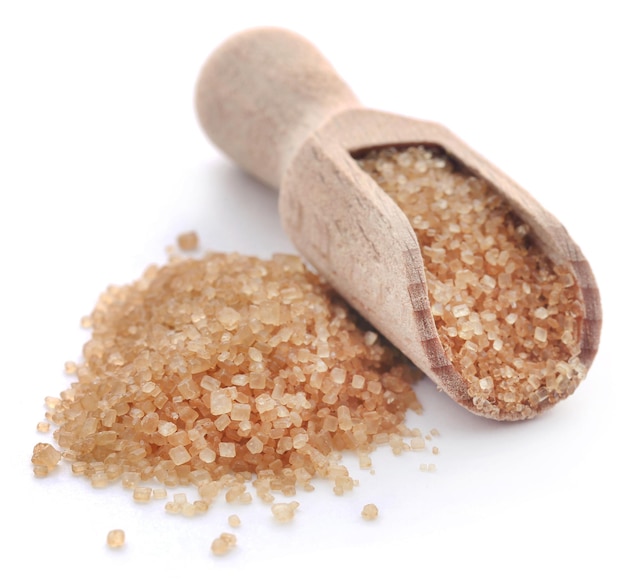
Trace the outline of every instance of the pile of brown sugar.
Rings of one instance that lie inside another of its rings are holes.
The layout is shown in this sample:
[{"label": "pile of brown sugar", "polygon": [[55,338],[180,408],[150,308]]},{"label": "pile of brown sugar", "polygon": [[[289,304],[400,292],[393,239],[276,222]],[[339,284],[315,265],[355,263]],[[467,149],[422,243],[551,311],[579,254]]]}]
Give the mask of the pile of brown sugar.
[{"label": "pile of brown sugar", "polygon": [[237,254],[210,253],[202,258],[173,257],[164,267],[151,266],[137,282],[123,287],[108,287],[88,320],[93,335],[83,348],[84,362],[71,368],[75,380],[59,399],[47,398],[48,414],[59,450],[41,442],[33,458],[36,475],[43,476],[53,469],[61,456],[72,463],[73,473],[88,477],[94,487],[103,487],[120,479],[139,502],[158,498],[151,484],[169,487],[195,485],[201,499],[190,503],[182,493],[166,504],[166,511],[188,515],[205,512],[216,495],[225,492],[227,502],[246,503],[252,499],[247,487],[251,482],[260,498],[271,503],[275,490],[292,496],[298,487],[309,490],[314,477],[331,479],[338,495],[356,484],[338,456],[343,449],[357,452],[362,467],[371,466],[369,454],[378,444],[390,444],[395,452],[425,447],[421,433],[404,425],[406,410],[421,410],[412,387],[419,373],[373,331],[361,327],[355,314],[294,255],[274,255],[270,261]]},{"label": "pile of brown sugar", "polygon": [[487,182],[462,169],[440,150],[424,146],[389,148],[370,152],[357,162],[401,208],[414,228],[422,252],[432,310],[440,339],[449,359],[469,384],[469,394],[475,406],[485,413],[499,414],[516,411],[524,418],[534,413],[531,409],[543,408],[571,394],[586,373],[580,358],[580,331],[583,313],[580,291],[570,267],[554,265],[533,243],[531,231]]}]

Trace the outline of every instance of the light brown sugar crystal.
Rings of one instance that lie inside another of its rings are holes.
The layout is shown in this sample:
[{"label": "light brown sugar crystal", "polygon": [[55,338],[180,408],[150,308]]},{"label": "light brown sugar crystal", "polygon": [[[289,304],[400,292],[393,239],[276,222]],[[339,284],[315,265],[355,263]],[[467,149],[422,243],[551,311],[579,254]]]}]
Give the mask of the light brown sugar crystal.
[{"label": "light brown sugar crystal", "polygon": [[276,503],[271,506],[271,510],[274,517],[277,521],[283,523],[288,522],[293,520],[296,511],[299,506],[299,502],[294,501],[287,503]]},{"label": "light brown sugar crystal", "polygon": [[72,361],[67,361],[64,366],[65,373],[69,375],[76,373],[77,367],[76,363]]},{"label": "light brown sugar crystal", "polygon": [[370,521],[377,519],[379,513],[378,508],[375,504],[366,504],[362,510],[361,515],[365,520]]},{"label": "light brown sugar crystal", "polygon": [[570,267],[556,265],[534,244],[532,231],[488,183],[463,169],[439,149],[421,146],[402,149],[390,148],[370,152],[358,163],[402,209],[414,229],[422,252],[432,312],[441,342],[449,359],[468,384],[468,395],[473,404],[484,413],[502,414],[518,412],[521,417],[526,417],[572,393],[586,372],[580,359],[580,326],[584,316],[580,290]]},{"label": "light brown sugar crystal", "polygon": [[228,518],[228,524],[233,528],[239,527],[241,525],[241,521],[238,515],[234,514],[231,514]]},{"label": "light brown sugar crystal", "polygon": [[107,536],[107,545],[111,548],[121,548],[125,543],[125,532],[120,529],[114,529],[109,532]]},{"label": "light brown sugar crystal", "polygon": [[36,477],[44,477],[57,466],[61,459],[61,453],[55,447],[48,443],[37,443],[34,448],[31,460]]},{"label": "light brown sugar crystal", "polygon": [[50,428],[50,423],[46,421],[42,421],[38,423],[36,428],[38,432],[46,433],[49,432]]},{"label": "light brown sugar crystal", "polygon": [[153,492],[152,488],[148,487],[135,487],[133,491],[133,498],[136,502],[141,503],[145,503],[149,502],[152,497],[152,492]]},{"label": "light brown sugar crystal", "polygon": [[180,234],[177,238],[177,243],[180,250],[185,251],[195,251],[198,247],[199,241],[197,233],[191,231]]},{"label": "light brown sugar crystal", "polygon": [[[313,477],[332,477],[339,492],[355,486],[347,472],[336,474],[336,455],[344,449],[369,454],[381,438],[401,434],[407,409],[421,410],[411,386],[418,374],[390,345],[358,325],[358,317],[316,276],[307,270],[297,256],[277,255],[267,261],[235,254],[211,253],[200,259],[172,258],[164,267],[151,266],[135,284],[109,288],[101,297],[90,319],[93,335],[83,348],[84,360],[78,365],[71,388],[58,400],[47,401],[57,445],[78,464],[73,473],[89,477],[96,486],[104,486],[119,478],[139,504],[153,499],[151,484],[173,487],[193,484],[202,498],[195,503],[167,502],[166,511],[186,515],[201,513],[223,491],[230,503],[248,503],[252,496],[244,487],[250,480],[263,501],[271,502],[275,491],[292,496],[297,487],[310,491]],[[37,450],[38,467],[47,466],[61,455],[51,446]]]},{"label": "light brown sugar crystal", "polygon": [[167,491],[164,487],[153,488],[152,495],[153,499],[165,499],[167,496]]},{"label": "light brown sugar crystal", "polygon": [[235,535],[231,533],[223,533],[212,542],[211,549],[214,554],[220,556],[226,554],[230,551],[236,546],[237,541]]}]

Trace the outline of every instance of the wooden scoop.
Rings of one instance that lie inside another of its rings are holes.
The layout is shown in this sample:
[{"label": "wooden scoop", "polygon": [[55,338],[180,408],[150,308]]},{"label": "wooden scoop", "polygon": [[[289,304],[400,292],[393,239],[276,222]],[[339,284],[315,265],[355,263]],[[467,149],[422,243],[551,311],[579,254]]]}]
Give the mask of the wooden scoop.
[{"label": "wooden scoop", "polygon": [[548,406],[541,404],[518,413],[504,412],[489,406],[477,408],[468,394],[468,385],[446,355],[437,332],[430,305],[420,245],[406,215],[359,166],[352,155],[375,147],[425,144],[439,147],[473,174],[484,179],[507,200],[519,217],[531,227],[535,241],[554,263],[570,265],[582,291],[584,315],[581,326],[581,361],[589,368],[596,353],[601,325],[601,311],[598,291],[589,265],[562,225],[520,187],[440,125],[362,108],[354,94],[314,46],[298,35],[282,29],[260,28],[239,33],[225,42],[210,57],[201,72],[197,86],[196,106],[203,129],[214,143],[251,175],[280,190],[279,209],[284,227],[298,249],[341,295],[409,358],[444,391],[469,410],[491,418],[511,420],[532,417]]}]

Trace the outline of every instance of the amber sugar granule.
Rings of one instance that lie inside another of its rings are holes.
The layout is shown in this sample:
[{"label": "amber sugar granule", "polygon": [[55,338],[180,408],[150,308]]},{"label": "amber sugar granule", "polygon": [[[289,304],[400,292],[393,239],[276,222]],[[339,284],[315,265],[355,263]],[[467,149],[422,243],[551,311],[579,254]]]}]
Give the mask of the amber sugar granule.
[{"label": "amber sugar granule", "polygon": [[33,466],[34,472],[37,477],[43,477],[47,476],[49,472],[56,468],[61,459],[62,455],[55,447],[48,443],[37,443],[33,450],[33,455],[31,459]]},{"label": "amber sugar granule", "polygon": [[199,241],[197,233],[192,231],[183,233],[178,236],[177,241],[178,247],[183,251],[195,251],[198,247]]},{"label": "amber sugar granule", "polygon": [[236,536],[234,534],[226,532],[221,534],[218,538],[214,539],[211,545],[211,549],[214,554],[219,556],[224,555],[231,551],[236,546],[237,542]]},{"label": "amber sugar granule", "polygon": [[120,529],[114,529],[109,532],[107,536],[107,545],[111,548],[121,548],[125,543],[125,532]]},{"label": "amber sugar granule", "polygon": [[[391,347],[357,324],[357,317],[296,256],[278,255],[267,261],[235,254],[210,254],[201,259],[172,258],[164,267],[150,267],[138,282],[122,287],[110,287],[100,299],[89,321],[93,334],[84,347],[84,361],[77,366],[75,380],[59,401],[50,402],[49,418],[56,427],[54,437],[65,458],[73,462],[73,473],[87,476],[97,488],[120,479],[140,503],[153,499],[150,482],[167,486],[196,485],[201,499],[188,503],[184,494],[177,494],[165,506],[168,512],[189,515],[206,511],[212,500],[223,491],[228,503],[248,503],[251,497],[246,484],[251,480],[262,500],[271,502],[276,490],[292,496],[297,486],[311,490],[311,479],[317,476],[332,479],[339,494],[355,485],[346,468],[339,463],[338,451],[349,449],[365,455],[384,439],[412,434],[403,424],[406,409],[420,409],[411,385],[417,374]],[[39,446],[32,461],[42,468],[54,467],[60,455],[49,445]]]},{"label": "amber sugar granule", "polygon": [[362,510],[361,514],[362,518],[368,521],[372,521],[377,519],[379,513],[378,508],[375,504],[369,504],[365,505]]},{"label": "amber sugar granule", "polygon": [[570,267],[554,265],[533,242],[531,230],[488,183],[462,169],[440,150],[417,146],[404,149],[390,148],[372,151],[359,160],[359,164],[402,209],[415,231],[423,256],[431,307],[440,339],[449,359],[469,384],[468,392],[473,404],[483,412],[495,415],[516,412],[524,417],[572,393],[586,372],[580,360],[580,326],[583,316],[581,294]]}]

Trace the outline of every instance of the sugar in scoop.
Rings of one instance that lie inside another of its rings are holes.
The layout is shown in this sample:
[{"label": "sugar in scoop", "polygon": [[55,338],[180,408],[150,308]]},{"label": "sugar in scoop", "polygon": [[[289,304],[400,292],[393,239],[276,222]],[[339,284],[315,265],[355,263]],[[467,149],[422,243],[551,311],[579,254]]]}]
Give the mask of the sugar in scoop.
[{"label": "sugar in scoop", "polygon": [[402,149],[390,148],[368,152],[358,163],[397,204],[410,221],[421,247],[432,315],[446,355],[468,384],[467,394],[476,408],[500,414],[530,415],[541,406],[553,404],[573,392],[585,374],[586,368],[580,357],[581,326],[584,316],[581,290],[571,269],[566,265],[555,265],[533,241],[529,226],[520,220],[504,199],[483,180],[462,169],[442,152],[423,146]]},{"label": "sugar in scoop", "polygon": [[280,190],[279,208],[284,227],[298,249],[342,296],[460,405],[477,414],[500,420],[518,420],[532,417],[571,394],[593,362],[600,336],[601,308],[597,287],[587,260],[561,223],[520,187],[441,125],[362,108],[357,98],[313,45],[298,35],[281,29],[259,28],[234,35],[211,55],[199,76],[196,100],[200,123],[210,139],[249,173]]}]

